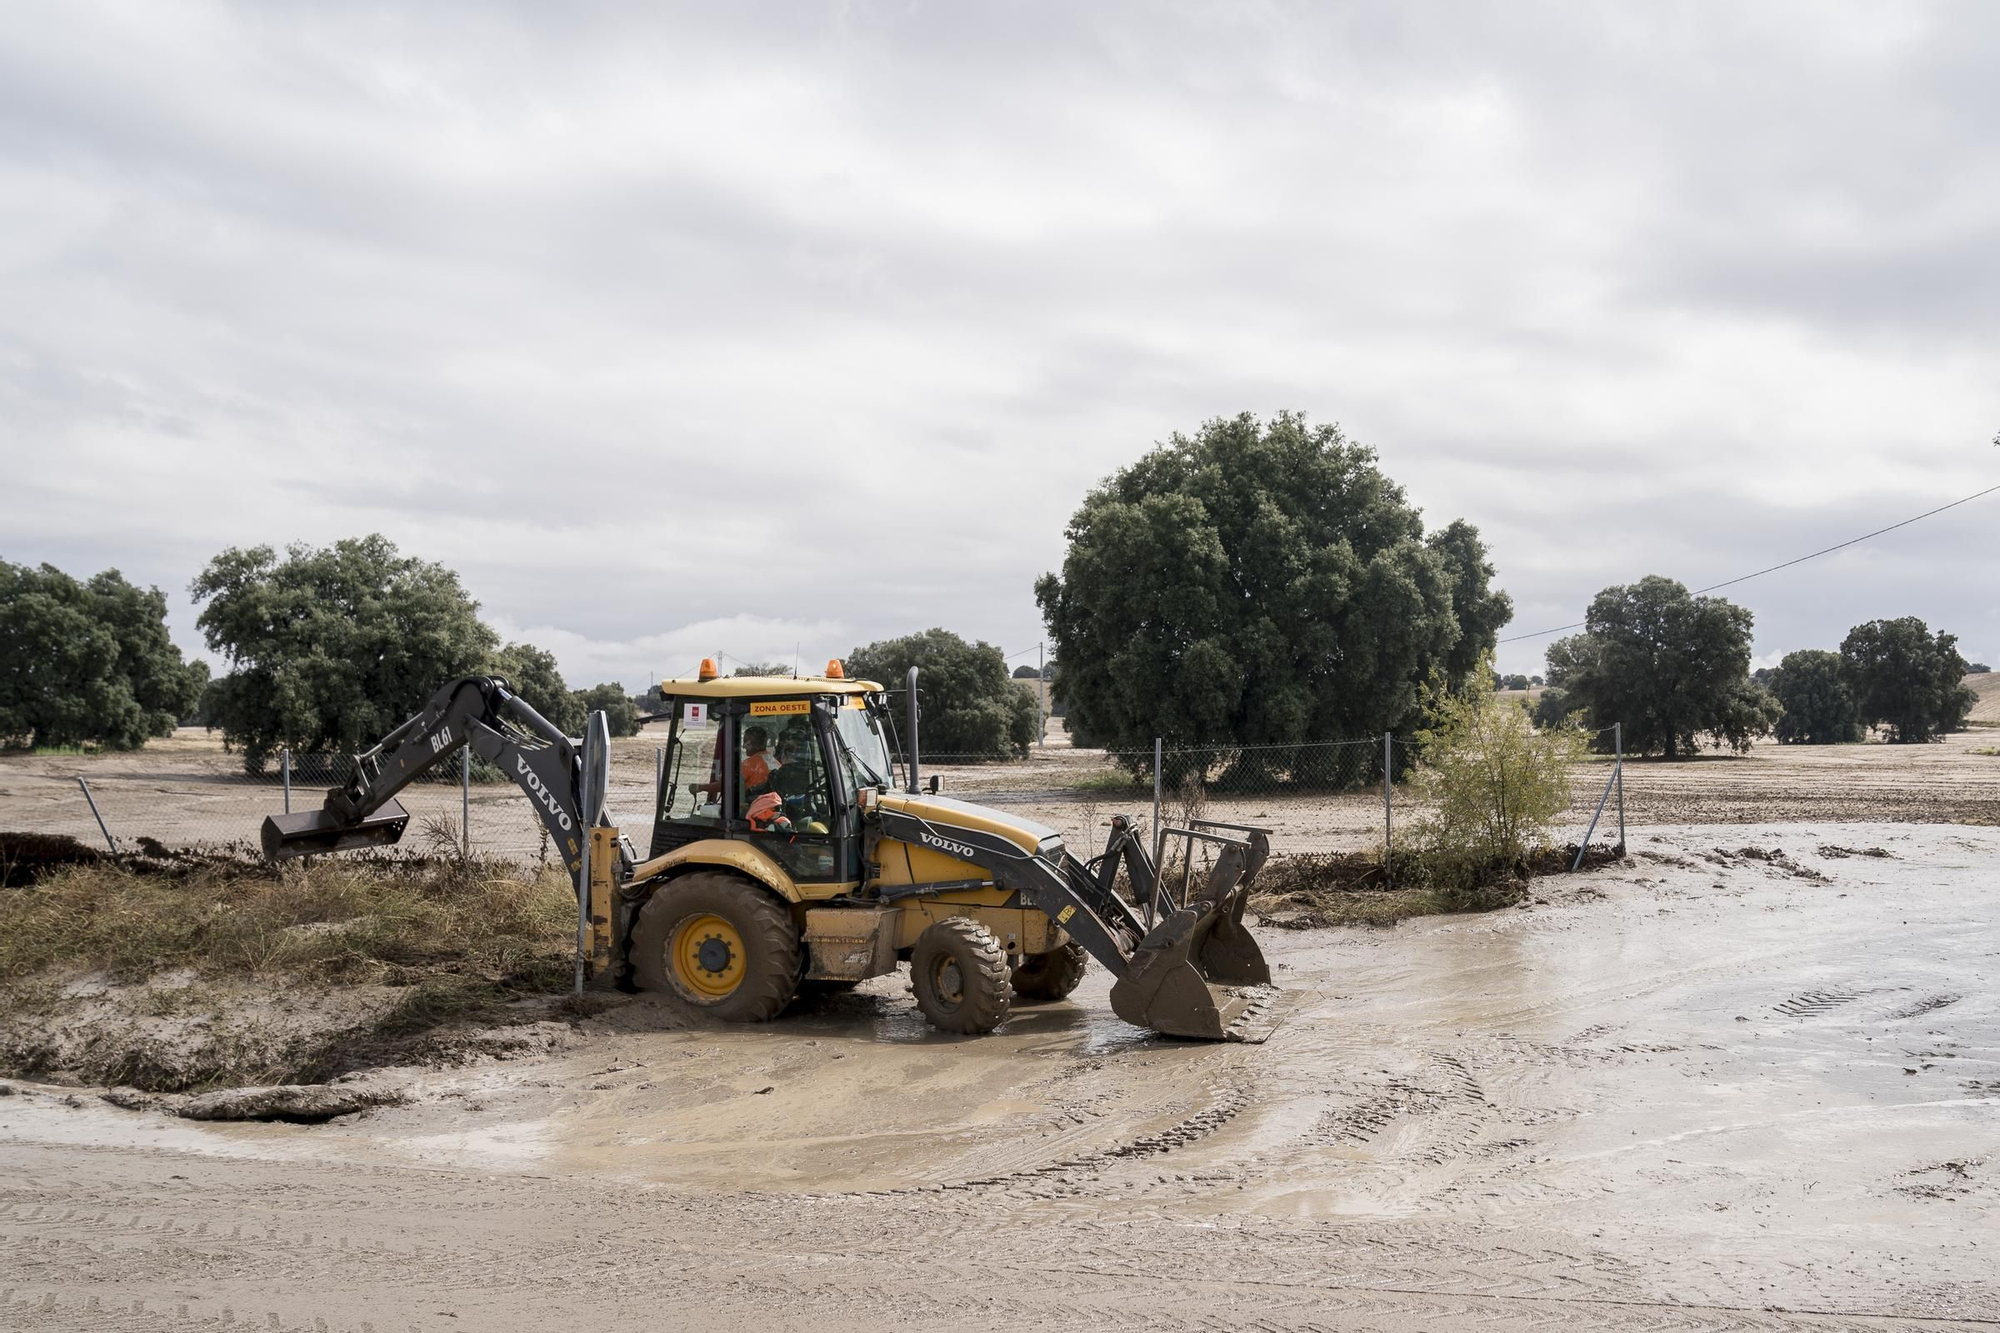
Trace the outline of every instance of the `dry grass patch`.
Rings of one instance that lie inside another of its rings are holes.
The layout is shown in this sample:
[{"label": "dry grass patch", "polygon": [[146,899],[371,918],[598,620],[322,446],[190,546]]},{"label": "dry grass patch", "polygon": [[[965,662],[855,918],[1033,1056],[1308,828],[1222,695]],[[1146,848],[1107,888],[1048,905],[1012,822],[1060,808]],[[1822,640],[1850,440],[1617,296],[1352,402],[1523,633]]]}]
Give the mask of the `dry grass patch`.
[{"label": "dry grass patch", "polygon": [[0,976],[26,979],[63,966],[95,971],[117,981],[138,981],[161,970],[188,969],[210,979],[278,978],[350,983],[403,981],[412,970],[470,969],[500,977],[535,971],[574,940],[575,902],[566,881],[552,871],[527,878],[506,862],[329,862],[275,873],[256,867],[209,866],[181,876],[143,874],[112,864],[67,867],[0,898]]},{"label": "dry grass patch", "polygon": [[331,858],[317,865],[271,869],[212,862],[173,875],[107,863],[71,866],[0,896],[0,1066],[19,1075],[67,1077],[175,1091],[245,1082],[303,1082],[430,1051],[425,1043],[444,1026],[547,1017],[546,1006],[519,1007],[519,1001],[559,995],[568,987],[574,943],[575,897],[556,872],[525,875],[510,864],[437,860],[361,862]]}]

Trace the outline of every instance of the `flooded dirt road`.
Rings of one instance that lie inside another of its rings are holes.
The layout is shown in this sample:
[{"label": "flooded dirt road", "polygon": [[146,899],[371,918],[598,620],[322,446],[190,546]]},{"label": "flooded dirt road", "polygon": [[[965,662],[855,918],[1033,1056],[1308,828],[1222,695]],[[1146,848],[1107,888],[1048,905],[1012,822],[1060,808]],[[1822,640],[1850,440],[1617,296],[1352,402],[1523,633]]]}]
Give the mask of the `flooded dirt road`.
[{"label": "flooded dirt road", "polygon": [[568,1050],[408,1079],[412,1103],[319,1127],[193,1124],[46,1090],[0,1098],[0,1327],[48,1329],[515,1329],[622,1324],[714,1328],[1690,1329],[1980,1328],[2000,1323],[2000,830],[1943,825],[1740,825],[1636,831],[1630,868],[1540,882],[1544,902],[1484,917],[1412,920],[1395,929],[1262,933],[1290,1004],[1288,1022],[1265,1046],[1196,1045],[1149,1037],[1110,1017],[1100,975],[1068,1003],[1023,1009],[991,1038],[947,1039],[924,1028],[898,978],[818,1002],[764,1029],[697,1028],[644,1001],[605,1013]]}]

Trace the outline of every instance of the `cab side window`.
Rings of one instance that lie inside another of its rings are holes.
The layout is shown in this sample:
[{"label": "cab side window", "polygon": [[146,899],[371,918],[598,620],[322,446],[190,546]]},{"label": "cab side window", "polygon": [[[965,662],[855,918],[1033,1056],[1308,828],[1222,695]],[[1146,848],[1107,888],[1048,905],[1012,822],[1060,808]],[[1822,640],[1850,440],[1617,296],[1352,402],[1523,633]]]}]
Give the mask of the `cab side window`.
[{"label": "cab side window", "polygon": [[709,721],[705,711],[683,703],[675,732],[673,749],[669,754],[666,777],[660,793],[659,818],[664,821],[720,824],[720,787],[717,775],[718,728]]}]

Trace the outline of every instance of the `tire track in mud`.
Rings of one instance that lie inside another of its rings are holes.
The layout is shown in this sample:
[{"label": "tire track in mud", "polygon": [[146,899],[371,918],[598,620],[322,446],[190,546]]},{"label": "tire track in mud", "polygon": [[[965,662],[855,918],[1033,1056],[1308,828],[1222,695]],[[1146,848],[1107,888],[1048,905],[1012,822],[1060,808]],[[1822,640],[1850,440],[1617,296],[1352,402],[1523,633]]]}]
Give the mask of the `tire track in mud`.
[{"label": "tire track in mud", "polygon": [[1896,985],[1816,989],[1794,995],[1774,1006],[1774,1012],[1786,1017],[1808,1021],[1829,1016],[1851,1017],[1858,1022],[1900,1022],[1922,1017],[1961,1002],[1966,997],[1955,992],[1933,992],[1912,1000],[1897,1002],[1895,997],[1907,995],[1920,987]]},{"label": "tire track in mud", "polygon": [[1835,1009],[1852,1003],[1877,992],[1877,988],[1852,988],[1838,987],[1831,989],[1821,989],[1796,994],[1774,1006],[1774,1012],[1788,1017],[1809,1019],[1821,1016]]},{"label": "tire track in mud", "polygon": [[1034,1195],[1045,1197],[1058,1193],[1078,1191],[1112,1165],[1165,1155],[1215,1133],[1252,1105],[1253,1099],[1245,1089],[1226,1085],[1201,1109],[1156,1132],[1034,1166],[940,1183],[875,1190],[836,1192],[803,1196],[814,1198],[886,1197],[988,1190],[1013,1191],[1035,1184]]}]

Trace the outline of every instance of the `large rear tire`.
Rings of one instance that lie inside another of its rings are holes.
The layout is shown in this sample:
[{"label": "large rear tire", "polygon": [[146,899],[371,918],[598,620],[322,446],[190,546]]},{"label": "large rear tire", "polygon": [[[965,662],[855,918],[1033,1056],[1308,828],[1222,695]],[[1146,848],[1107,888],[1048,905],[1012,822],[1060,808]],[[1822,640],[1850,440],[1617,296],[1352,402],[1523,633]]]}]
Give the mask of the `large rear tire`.
[{"label": "large rear tire", "polygon": [[669,993],[727,1022],[762,1022],[776,1017],[794,996],[802,969],[802,945],[790,911],[767,891],[746,879],[720,872],[695,872],[674,880],[656,892],[642,909],[633,930],[631,956],[639,987]]},{"label": "large rear tire", "polygon": [[1087,971],[1089,956],[1081,945],[1072,940],[1049,952],[1027,957],[1012,971],[1011,982],[1015,995],[1023,1001],[1040,1002],[1061,1000],[1074,991]]},{"label": "large rear tire", "polygon": [[914,947],[911,962],[913,986],[920,1010],[932,1025],[943,1031],[968,1035],[993,1031],[1007,1016],[1011,999],[1006,954],[995,937],[984,925],[966,918],[954,917],[934,923],[920,935]]}]

